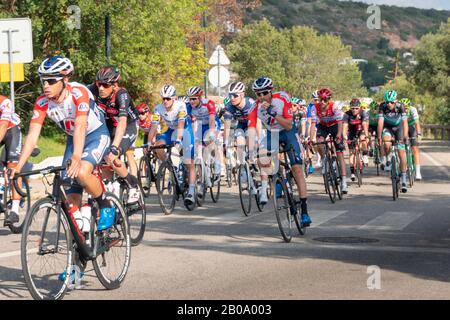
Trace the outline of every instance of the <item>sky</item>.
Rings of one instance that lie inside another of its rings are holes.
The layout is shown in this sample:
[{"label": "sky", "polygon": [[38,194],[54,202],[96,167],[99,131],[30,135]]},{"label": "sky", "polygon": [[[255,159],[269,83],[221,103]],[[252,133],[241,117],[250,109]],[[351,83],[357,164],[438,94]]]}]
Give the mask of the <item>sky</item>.
[{"label": "sky", "polygon": [[[362,2],[370,4],[378,4],[393,5],[401,7],[407,7],[407,6],[426,9],[449,10],[450,10],[450,0],[425,0],[427,1],[421,0],[357,0],[353,2]],[[349,1],[347,0],[339,0],[342,1]]]}]

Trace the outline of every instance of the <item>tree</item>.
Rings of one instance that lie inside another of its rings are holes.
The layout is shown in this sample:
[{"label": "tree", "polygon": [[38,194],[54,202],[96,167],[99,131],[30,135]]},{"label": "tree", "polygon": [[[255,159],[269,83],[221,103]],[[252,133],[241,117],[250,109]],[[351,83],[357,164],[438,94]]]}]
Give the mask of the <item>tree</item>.
[{"label": "tree", "polygon": [[270,24],[269,20],[265,20],[246,26],[233,40],[227,48],[232,62],[233,71],[239,74],[240,79],[249,84],[262,74],[271,77],[278,89],[285,90],[294,95],[309,98],[312,91],[322,87],[330,87],[336,99],[349,99],[354,96],[362,96],[366,94],[366,90],[362,86],[361,74],[357,66],[351,63],[351,48],[343,45],[339,37],[328,35],[318,35],[314,29],[307,27],[295,27],[288,29],[278,30]]}]

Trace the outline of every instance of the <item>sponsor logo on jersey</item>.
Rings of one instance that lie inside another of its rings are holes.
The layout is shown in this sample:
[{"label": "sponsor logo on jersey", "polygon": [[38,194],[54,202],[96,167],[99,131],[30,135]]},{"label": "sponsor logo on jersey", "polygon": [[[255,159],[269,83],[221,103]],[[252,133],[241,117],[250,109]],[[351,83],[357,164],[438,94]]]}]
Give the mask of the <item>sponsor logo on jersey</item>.
[{"label": "sponsor logo on jersey", "polygon": [[155,114],[152,114],[151,117],[151,121],[154,122],[159,122],[160,118],[159,115]]},{"label": "sponsor logo on jersey", "polygon": [[110,115],[117,115],[119,112],[120,111],[114,108],[108,107],[106,111],[107,114]]},{"label": "sponsor logo on jersey", "polygon": [[89,110],[89,105],[86,103],[80,103],[78,106],[78,111],[81,112],[88,112]]},{"label": "sponsor logo on jersey", "polygon": [[39,118],[39,112],[37,110],[33,110],[33,114],[32,118],[33,120]]},{"label": "sponsor logo on jersey", "polygon": [[77,88],[73,88],[72,91],[73,96],[77,99],[79,99],[82,95],[82,94],[81,90]]},{"label": "sponsor logo on jersey", "polygon": [[186,112],[184,111],[180,111],[178,115],[180,119],[181,118],[185,118],[186,116]]}]

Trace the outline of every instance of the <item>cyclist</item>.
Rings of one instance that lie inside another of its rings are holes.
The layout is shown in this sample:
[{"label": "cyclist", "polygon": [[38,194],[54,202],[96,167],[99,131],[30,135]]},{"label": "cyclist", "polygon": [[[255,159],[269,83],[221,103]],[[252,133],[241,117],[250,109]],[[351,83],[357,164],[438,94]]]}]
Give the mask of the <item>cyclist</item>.
[{"label": "cyclist", "polygon": [[406,113],[408,118],[409,134],[411,148],[414,154],[414,161],[416,173],[416,179],[421,180],[422,178],[420,168],[420,152],[419,147],[422,137],[421,132],[421,128],[418,111],[413,105],[409,98],[404,98],[399,102],[404,105]]},{"label": "cyclist", "polygon": [[[368,156],[368,146],[367,142],[366,137],[368,137],[368,126],[369,116],[367,112],[361,108],[361,103],[359,99],[355,98],[350,101],[350,110],[344,113],[343,120],[343,133],[344,139],[348,139],[349,141],[353,141],[359,137],[360,147],[362,151],[362,157],[363,163],[367,166],[369,161]],[[350,159],[351,180],[355,182],[355,167],[353,166],[355,154],[354,144],[349,145]]]},{"label": "cyclist", "polygon": [[[308,104],[307,109],[307,124],[306,135],[307,137],[311,137],[312,128],[311,123],[312,123],[311,112],[313,107],[319,103],[319,99],[318,90],[315,90],[312,94],[311,96],[313,100],[312,102]],[[318,152],[318,148],[317,146],[313,146],[315,153],[317,156],[316,168],[320,168],[322,167],[321,158],[320,154]],[[314,168],[312,167],[311,173],[313,172]]]},{"label": "cyclist", "polygon": [[151,115],[149,107],[146,103],[141,103],[136,107],[138,114],[139,118],[138,123],[140,129],[144,131],[144,139],[143,143],[146,144],[148,143],[148,137],[151,127]]},{"label": "cyclist", "polygon": [[[346,168],[343,154],[344,148],[343,135],[342,137],[343,126],[342,122],[343,112],[331,101],[332,93],[329,89],[325,88],[319,89],[319,96],[320,102],[312,110],[312,126],[313,130],[312,137],[313,142],[317,138],[318,142],[323,142],[326,137],[330,134],[334,141],[338,160],[340,164],[341,173],[341,189],[343,194],[348,193],[348,188],[346,180]],[[324,149],[323,145],[318,145],[318,151],[323,159],[324,153]],[[317,129],[314,131],[316,122],[319,122]],[[326,169],[322,166],[322,174]]]},{"label": "cyclist", "polygon": [[296,97],[292,97],[291,101],[292,105],[293,115],[293,124],[295,127],[301,139],[305,139],[306,129],[307,116],[306,111],[306,101]]},{"label": "cyclist", "polygon": [[[249,122],[249,115],[255,108],[255,101],[251,98],[245,96],[245,85],[241,82],[234,82],[230,84],[228,89],[229,101],[224,108],[224,134],[223,132],[224,141],[223,145],[225,149],[229,144],[229,139],[235,140],[238,148],[238,159],[240,163],[244,163],[244,149],[246,144],[248,146],[250,163],[253,161],[253,153],[255,149],[255,144],[256,136],[254,135],[260,136],[258,125],[256,121],[252,123]],[[234,136],[230,138],[230,130],[233,120],[238,122],[234,132]]]},{"label": "cyclist", "polygon": [[[187,107],[188,112],[196,122],[197,126],[195,133],[196,140],[201,141],[203,146],[207,146],[217,141],[219,130],[220,132],[220,121],[216,112],[216,105],[214,101],[202,98],[204,93],[203,89],[197,86],[193,86],[187,92],[187,96],[189,100]],[[214,182],[216,183],[220,181],[221,169],[221,161],[214,161],[215,166],[214,167],[216,180]],[[211,186],[210,177],[206,177],[207,188]],[[214,149],[219,158],[220,156],[218,150]],[[209,164],[210,157],[208,156],[206,162]],[[206,149],[205,152],[210,153]],[[210,174],[208,170],[206,174]]]},{"label": "cyclist", "polygon": [[[138,178],[133,174],[128,172],[127,168],[120,159],[120,155],[126,153],[133,145],[137,137],[137,113],[132,100],[128,92],[125,88],[119,86],[120,74],[119,69],[112,65],[102,67],[97,73],[95,83],[88,86],[100,108],[105,112],[105,118],[107,127],[110,133],[112,142],[108,152],[105,158],[106,162],[110,165],[117,174],[126,181],[129,187],[128,203],[130,204],[139,202],[140,192],[138,186]],[[137,168],[137,165],[134,156],[128,158],[130,167]]]},{"label": "cyclist", "polygon": [[[175,86],[170,85],[164,85],[159,92],[163,102],[155,107],[152,117],[151,127],[148,139],[151,143],[155,137],[157,132],[157,126],[160,125],[160,134],[156,139],[155,145],[171,144],[174,143],[178,146],[183,145],[183,156],[189,172],[189,188],[188,193],[185,199],[185,204],[190,205],[194,204],[195,186],[195,177],[194,156],[194,137],[192,129],[192,125],[189,120],[186,105],[183,101],[177,99]],[[157,157],[161,160],[166,160],[167,154],[161,149],[156,151]]]},{"label": "cyclist", "polygon": [[10,176],[14,176],[14,172],[20,172],[26,163],[37,143],[46,116],[53,120],[68,136],[63,160],[64,164],[69,158],[71,162],[65,175],[71,178],[75,178],[79,185],[74,184],[66,190],[68,201],[78,207],[81,206],[82,187],[98,202],[100,209],[100,218],[98,224],[98,231],[108,229],[113,225],[115,218],[115,209],[104,196],[101,183],[92,173],[96,165],[100,163],[110,144],[110,136],[104,120],[103,114],[97,105],[91,92],[84,85],[68,81],[74,69],[70,60],[61,56],[54,56],[44,60],[39,67],[38,71],[43,90],[43,95],[39,96],[34,105],[33,116],[31,120],[27,137],[17,166],[12,171]]},{"label": "cyclist", "polygon": [[[7,97],[0,95],[0,146],[4,146],[4,151],[5,159],[1,159],[6,163],[8,169],[15,168],[19,159],[22,147],[22,135],[20,125],[20,117],[15,113],[13,104]],[[12,204],[9,214],[5,213],[4,225],[7,226],[19,221],[19,210],[21,197],[13,187]],[[19,180],[19,185],[22,183]]]},{"label": "cyclist", "polygon": [[403,193],[407,193],[406,159],[405,144],[408,139],[408,126],[406,113],[403,105],[397,101],[397,92],[394,90],[387,90],[384,95],[384,102],[379,105],[379,115],[377,132],[379,144],[384,147],[384,154],[389,155],[387,161],[386,156],[381,156],[381,168],[390,171],[390,160],[392,157],[390,154],[391,150],[392,136],[398,144],[399,156],[400,160],[401,182],[401,190]]},{"label": "cyclist", "polygon": [[[271,79],[267,77],[260,77],[253,82],[252,88],[257,97],[256,106],[249,117],[249,125],[253,124],[259,118],[262,124],[267,130],[267,136],[261,141],[260,150],[260,154],[265,154],[279,150],[279,145],[272,145],[272,141],[279,144],[285,144],[286,149],[293,149],[293,152],[288,153],[290,162],[292,166],[292,171],[298,188],[301,208],[301,222],[306,227],[311,224],[311,220],[308,214],[307,205],[307,192],[306,183],[301,166],[302,162],[299,142],[296,133],[296,129],[293,125],[293,118],[290,98],[288,94],[284,92],[272,92],[273,88],[273,83]],[[267,168],[271,168],[271,161],[264,161],[268,159],[261,158],[259,162],[261,169],[261,178],[262,184],[261,195],[266,195],[264,200],[267,200],[267,189],[268,183]],[[260,200],[262,203],[262,196]]]}]

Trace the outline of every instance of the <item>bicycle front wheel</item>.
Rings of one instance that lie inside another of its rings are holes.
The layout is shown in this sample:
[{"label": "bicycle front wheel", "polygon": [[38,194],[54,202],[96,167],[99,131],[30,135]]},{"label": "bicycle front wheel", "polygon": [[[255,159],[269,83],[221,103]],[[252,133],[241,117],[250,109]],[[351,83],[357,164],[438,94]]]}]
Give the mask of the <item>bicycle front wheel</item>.
[{"label": "bicycle front wheel", "polygon": [[292,238],[292,223],[288,192],[286,185],[281,175],[278,174],[274,176],[274,183],[275,188],[274,197],[273,197],[275,213],[280,232],[285,242],[290,242]]},{"label": "bicycle front wheel", "polygon": [[398,197],[398,183],[397,179],[398,179],[397,175],[398,175],[397,169],[397,165],[395,156],[392,156],[391,163],[391,178],[392,184],[393,198],[394,202]]},{"label": "bicycle front wheel", "polygon": [[[23,225],[25,221],[26,216],[30,209],[31,205],[31,197],[30,190],[27,178],[22,178],[22,190],[27,196],[22,197],[20,201],[20,206],[18,214],[19,216],[19,221],[15,223],[8,225],[8,226],[12,233],[17,234],[21,233],[23,229]],[[12,193],[8,191],[4,193],[3,203],[7,203],[7,210],[11,209],[12,203],[12,199],[11,195]],[[11,185],[7,187],[11,189],[15,186]]]},{"label": "bicycle front wheel", "polygon": [[72,236],[66,216],[62,211],[58,220],[58,215],[54,201],[48,197],[39,200],[32,206],[25,220],[21,241],[21,263],[25,282],[32,297],[37,300],[55,300],[62,299],[68,288],[71,277],[66,275],[71,273],[73,261],[73,241]]},{"label": "bicycle front wheel", "polygon": [[128,220],[125,210],[120,201],[114,194],[106,191],[105,196],[115,210],[115,223],[111,228],[101,231],[96,230],[95,245],[94,252],[97,252],[97,257],[92,261],[95,272],[100,282],[106,289],[110,290],[119,288],[121,284],[124,280],[128,270],[130,262],[131,248],[131,241]]},{"label": "bicycle front wheel", "polygon": [[198,207],[203,205],[205,200],[206,188],[204,179],[205,179],[202,168],[202,164],[201,163],[197,163],[196,165],[195,163],[196,186],[197,199],[197,203]]},{"label": "bicycle front wheel", "polygon": [[156,185],[158,196],[159,201],[161,208],[166,215],[171,214],[175,206],[177,198],[176,182],[176,178],[169,162],[165,161],[161,165],[158,170]]},{"label": "bicycle front wheel", "polygon": [[144,156],[140,159],[139,163],[138,172],[138,180],[141,191],[145,198],[149,197],[150,193],[151,185],[152,184],[151,177],[149,162],[146,156]]},{"label": "bicycle front wheel", "polygon": [[251,177],[249,173],[248,168],[245,164],[243,164],[239,166],[238,173],[238,182],[239,192],[241,207],[243,211],[244,215],[248,216],[250,214],[251,206],[251,188],[249,179],[251,179]]},{"label": "bicycle front wheel", "polygon": [[211,185],[210,192],[212,200],[215,203],[217,203],[219,199],[220,195],[220,190],[221,186],[220,181],[220,172],[218,175],[215,173],[214,164],[212,164],[209,166],[211,181]]},{"label": "bicycle front wheel", "polygon": [[128,188],[121,188],[121,199],[125,209],[128,220],[131,240],[132,245],[135,246],[139,244],[142,240],[145,232],[146,226],[146,206],[144,197],[142,191],[137,203],[128,204]]}]

